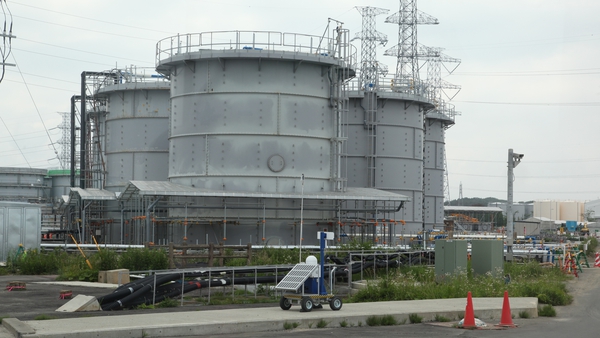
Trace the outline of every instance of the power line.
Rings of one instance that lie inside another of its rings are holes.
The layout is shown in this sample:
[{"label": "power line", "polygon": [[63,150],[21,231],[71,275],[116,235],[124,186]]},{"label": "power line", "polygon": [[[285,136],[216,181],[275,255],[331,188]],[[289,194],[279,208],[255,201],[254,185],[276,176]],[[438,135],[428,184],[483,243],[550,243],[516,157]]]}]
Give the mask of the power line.
[{"label": "power line", "polygon": [[61,46],[32,40],[20,38],[21,41],[26,41],[43,45],[50,46],[67,50],[79,52],[89,54],[101,56],[132,61],[150,64],[154,65],[154,63],[152,62],[148,62],[147,60],[127,59],[126,59],[121,56],[116,56],[98,53],[82,50],[66,47]]},{"label": "power line", "polygon": [[23,158],[27,163],[27,164],[31,169],[31,166],[28,161],[21,149],[19,145],[14,138],[13,136],[12,138],[12,134],[2,118],[3,117],[0,117],[0,121],[2,121],[2,123],[13,140],[15,144]]},{"label": "power line", "polygon": [[92,64],[101,65],[107,67],[113,67],[113,66],[103,63],[89,61],[78,59],[70,58],[43,53],[19,49],[14,48],[14,50],[30,53],[35,54],[46,56],[63,59],[66,60],[75,61]]},{"label": "power line", "polygon": [[[589,159],[585,159],[564,159],[547,161],[545,160],[539,161],[531,160],[527,160],[527,163],[550,164],[563,163],[570,163],[575,162],[579,163],[586,162],[596,162],[600,161],[600,158],[595,158]],[[506,163],[506,161],[494,160],[482,160],[462,159],[447,159],[453,161],[472,162],[479,163]]]},{"label": "power line", "polygon": [[600,106],[600,102],[553,102],[555,103],[549,102],[505,102],[483,101],[454,101],[452,102],[461,103],[483,104],[500,105],[510,105],[533,106],[561,106],[582,107],[591,107]]},{"label": "power line", "polygon": [[[600,174],[592,174],[588,175],[565,175],[543,176],[526,176],[516,175],[517,178],[522,179],[542,179],[573,178],[591,178],[600,177]],[[458,173],[450,172],[449,175],[466,176],[478,177],[501,178],[506,178],[506,175],[492,175],[478,174]]]},{"label": "power line", "polygon": [[[516,193],[523,194],[597,194],[599,190],[593,191],[540,191],[520,191],[520,190]],[[494,190],[469,188],[465,190],[467,190],[471,191],[492,192],[506,193],[506,190]]]},{"label": "power line", "polygon": [[25,79],[23,74],[22,74],[13,52],[12,56],[16,66],[26,87],[27,91],[28,92],[36,111],[48,138],[49,139],[55,154],[58,154],[58,152],[54,146],[53,140],[50,136],[48,129],[45,124],[44,120],[42,119],[41,115],[34,98]]},{"label": "power line", "polygon": [[[75,91],[71,89],[58,88],[56,87],[43,85],[35,84],[29,84],[29,86],[45,88],[56,90],[64,91],[66,92],[73,93],[77,91],[75,89]],[[16,83],[23,84],[23,82],[14,80],[6,80],[4,81]]]},{"label": "power line", "polygon": [[[23,72],[22,74],[30,76],[35,77],[46,79],[50,79],[50,80],[68,83],[80,85],[80,82],[72,81],[61,79],[59,79],[55,77],[44,76],[36,74],[29,73]],[[17,73],[18,71],[9,70],[9,72],[13,72]]]},{"label": "power line", "polygon": [[156,40],[154,39],[142,38],[142,37],[119,34],[100,31],[89,29],[73,26],[65,25],[42,20],[34,19],[29,18],[15,15],[14,17],[26,20],[34,21],[51,25],[53,25],[67,28],[76,29],[80,31],[85,31],[102,34],[121,37],[133,39],[149,41],[156,42]]},{"label": "power line", "polygon": [[29,5],[12,1],[18,5],[23,6],[45,11],[59,14],[67,16],[79,18],[97,22],[114,25],[124,27],[156,32],[170,34],[174,34],[171,32],[141,27],[130,25],[113,22],[87,17],[82,16],[68,13],[57,11],[45,8]]}]

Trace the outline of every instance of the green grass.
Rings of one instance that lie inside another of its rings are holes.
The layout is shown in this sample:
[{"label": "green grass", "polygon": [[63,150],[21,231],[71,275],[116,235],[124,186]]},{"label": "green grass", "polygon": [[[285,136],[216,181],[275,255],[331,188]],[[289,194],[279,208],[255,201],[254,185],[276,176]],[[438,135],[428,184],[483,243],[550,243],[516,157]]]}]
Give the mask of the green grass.
[{"label": "green grass", "polygon": [[520,311],[519,314],[519,318],[526,319],[530,318],[531,317],[529,312],[525,311]]},{"label": "green grass", "polygon": [[[559,268],[541,268],[537,262],[531,262],[526,264],[506,263],[503,274],[489,274],[474,276],[467,271],[462,271],[453,275],[449,275],[441,281],[437,280],[433,269],[422,267],[406,267],[391,271],[376,283],[372,283],[349,298],[346,302],[371,302],[397,300],[441,299],[450,298],[464,298],[470,290],[474,297],[503,297],[505,289],[511,297],[537,297],[541,303],[555,305],[569,305],[572,301],[572,297],[567,292],[565,282],[572,277],[566,276]],[[512,280],[507,286],[502,276],[509,272]]]},{"label": "green grass", "polygon": [[444,316],[437,314],[435,316],[435,321],[438,322],[449,322],[450,320],[450,319]]},{"label": "green grass", "polygon": [[260,291],[255,298],[254,293],[253,293],[242,290],[234,290],[235,295],[232,297],[231,293],[216,292],[211,294],[209,303],[208,297],[197,297],[195,298],[197,302],[202,304],[209,305],[219,305],[242,304],[248,304],[271,303],[278,302],[279,299],[274,296],[269,296],[259,295],[262,293]]},{"label": "green grass", "polygon": [[283,325],[284,329],[287,330],[294,329],[292,328],[297,328],[299,325],[300,324],[296,322],[290,323],[286,321]]},{"label": "green grass", "polygon": [[156,304],[155,305],[156,308],[169,308],[178,307],[180,304],[180,302],[176,300],[171,298],[168,298]]},{"label": "green grass", "polygon": [[411,324],[414,324],[421,323],[423,319],[424,318],[416,314],[409,314],[409,320]]},{"label": "green grass", "polygon": [[44,314],[42,314],[35,317],[34,316],[34,320],[48,320],[57,319],[58,317],[48,315]]},{"label": "green grass", "polygon": [[[49,250],[43,250],[30,249],[23,254],[15,258],[13,253],[6,268],[7,272],[28,275],[58,274],[57,280],[82,281],[89,281],[94,282],[98,280],[98,272],[102,270],[109,270],[123,268],[133,271],[166,269],[168,265],[168,257],[165,250],[143,249],[130,249],[122,253],[105,249],[94,252],[86,252],[85,258],[80,252],[68,253],[61,249]],[[92,267],[86,262],[86,258]]]},{"label": "green grass", "polygon": [[[340,325],[340,327],[348,327],[348,322],[345,320],[344,320],[339,323]],[[0,322],[1,324],[1,320]]]},{"label": "green grass", "polygon": [[[366,321],[367,326],[391,326],[398,325],[398,321],[391,315],[385,315],[383,316],[369,316]],[[359,323],[359,327],[361,325],[360,321]]]},{"label": "green grass", "polygon": [[556,315],[556,310],[552,305],[546,304],[538,310],[538,314],[539,316],[548,317],[555,317]]},{"label": "green grass", "polygon": [[323,319],[320,319],[317,323],[317,328],[325,328],[330,322],[327,321]]}]

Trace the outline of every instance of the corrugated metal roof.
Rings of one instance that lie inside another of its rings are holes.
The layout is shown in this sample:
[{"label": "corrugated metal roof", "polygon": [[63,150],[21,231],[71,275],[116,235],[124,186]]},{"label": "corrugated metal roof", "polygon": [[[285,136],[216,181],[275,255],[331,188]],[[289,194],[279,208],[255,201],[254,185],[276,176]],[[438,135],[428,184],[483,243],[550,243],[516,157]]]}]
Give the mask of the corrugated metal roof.
[{"label": "corrugated metal roof", "polygon": [[296,199],[300,198],[322,200],[360,200],[383,201],[393,201],[398,202],[411,201],[408,196],[375,189],[365,188],[348,188],[346,192],[341,192],[297,193],[280,193],[258,192],[228,191],[215,190],[195,188],[165,181],[130,181],[119,198],[121,200],[125,200],[129,199],[135,194],[142,196],[171,196],[194,197],[229,197],[252,198],[269,198]]},{"label": "corrugated metal roof", "polygon": [[444,206],[444,210],[447,211],[461,211],[482,212],[503,212],[503,209],[502,209],[498,207],[488,207],[468,206]]},{"label": "corrugated metal roof", "polygon": [[70,188],[69,203],[73,203],[77,200],[72,197],[77,194],[81,200],[116,200],[115,193],[110,191],[92,188],[85,189],[77,188]]}]

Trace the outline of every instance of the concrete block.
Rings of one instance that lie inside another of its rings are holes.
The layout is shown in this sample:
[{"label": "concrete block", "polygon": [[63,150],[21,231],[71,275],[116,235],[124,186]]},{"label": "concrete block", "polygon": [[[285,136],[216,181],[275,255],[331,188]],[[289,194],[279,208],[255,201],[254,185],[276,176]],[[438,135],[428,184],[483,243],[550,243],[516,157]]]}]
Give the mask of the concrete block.
[{"label": "concrete block", "polygon": [[35,329],[26,323],[21,321],[16,318],[4,318],[2,321],[2,326],[4,327],[11,333],[16,337],[21,337],[25,335],[30,335],[36,333]]},{"label": "concrete block", "polygon": [[101,283],[107,283],[107,271],[99,271],[98,276],[98,282]]},{"label": "concrete block", "polygon": [[120,284],[118,285],[126,284],[130,282],[129,270],[127,269],[118,269],[116,270],[112,270],[106,271],[106,283],[113,284]]},{"label": "concrete block", "polygon": [[99,303],[95,297],[91,296],[81,295],[77,295],[77,296],[56,310],[58,312],[76,312],[97,311],[101,310]]}]

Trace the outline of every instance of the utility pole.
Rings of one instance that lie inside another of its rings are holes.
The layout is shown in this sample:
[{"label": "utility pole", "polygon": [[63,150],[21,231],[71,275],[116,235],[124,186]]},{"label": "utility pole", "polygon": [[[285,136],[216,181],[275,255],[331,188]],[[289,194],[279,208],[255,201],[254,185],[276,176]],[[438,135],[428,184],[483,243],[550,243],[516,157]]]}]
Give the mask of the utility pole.
[{"label": "utility pole", "polygon": [[512,149],[508,149],[508,184],[507,188],[508,193],[507,200],[507,227],[506,231],[507,239],[507,246],[506,261],[513,261],[513,255],[514,227],[512,207],[513,203],[513,187],[514,177],[513,170],[520,162],[524,156],[523,154],[514,153]]}]

